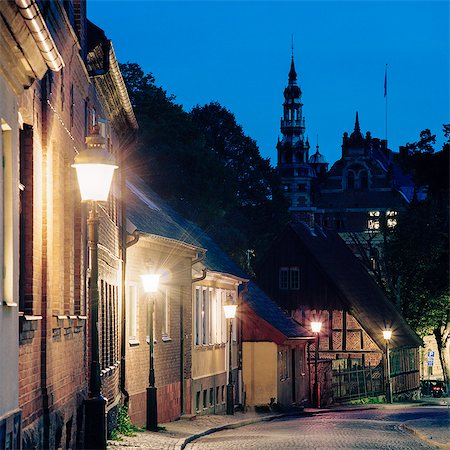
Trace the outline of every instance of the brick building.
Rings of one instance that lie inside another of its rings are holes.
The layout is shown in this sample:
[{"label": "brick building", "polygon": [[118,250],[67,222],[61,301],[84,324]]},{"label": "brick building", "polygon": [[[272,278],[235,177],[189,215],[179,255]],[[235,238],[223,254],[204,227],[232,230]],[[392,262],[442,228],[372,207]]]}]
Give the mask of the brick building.
[{"label": "brick building", "polygon": [[[143,315],[136,312],[136,308],[142,308],[142,294],[140,297],[139,276],[151,260],[154,269],[171,274],[168,282],[162,276],[161,289],[156,304],[155,367],[158,392],[158,405],[165,405],[158,413],[159,420],[173,420],[183,414],[207,414],[224,413],[226,405],[226,391],[228,367],[228,345],[227,326],[222,307],[228,296],[238,302],[238,286],[247,281],[246,276],[201,229],[175,212],[138,178],[130,175],[128,179],[127,216],[143,237],[128,250],[127,265],[128,312],[137,317],[136,327],[132,333],[129,315],[126,346],[127,388],[130,398],[130,415],[141,423],[145,416],[144,405],[148,374],[148,348],[143,345],[147,319],[144,308]],[[235,386],[235,404],[242,403],[242,368],[238,351],[240,333],[235,319],[232,340],[232,373]],[[161,319],[167,318],[167,307],[170,302],[170,340],[158,331],[166,327]],[[139,365],[139,373],[132,372]],[[139,334],[138,340],[131,335]]]},{"label": "brick building", "polygon": [[[1,37],[11,48],[9,53],[1,54],[2,148],[6,164],[2,201],[5,206],[2,234],[7,245],[2,251],[2,264],[8,260],[0,313],[3,352],[7,352],[12,365],[2,365],[2,378],[9,390],[1,402],[0,421],[0,442],[16,442],[22,428],[22,448],[74,448],[83,446],[83,401],[87,394],[89,361],[88,334],[89,309],[86,291],[89,265],[86,252],[86,207],[82,204],[72,163],[76,154],[85,147],[85,137],[95,128],[99,128],[108,149],[119,160],[124,147],[129,144],[137,125],[111,44],[100,30],[86,21],[86,6],[84,0],[42,2],[20,0],[3,2]],[[112,412],[120,399],[120,312],[122,297],[123,260],[120,230],[122,215],[120,206],[121,180],[116,176],[110,200],[100,206],[99,259],[101,300],[100,335],[103,392],[108,397],[108,410]],[[18,342],[7,341],[6,336],[19,336]]]},{"label": "brick building", "polygon": [[[21,11],[15,2],[2,2],[0,20],[0,156],[2,163],[0,169],[0,270],[0,349],[0,431],[0,448],[19,448],[21,436],[21,411],[19,407],[19,343],[17,337],[19,333],[19,286],[20,260],[19,223],[21,186],[19,182],[19,174],[20,146],[25,142],[28,131],[24,124],[19,105],[28,88],[43,77],[47,71],[59,71],[61,66],[61,59],[51,46],[41,46],[41,41],[49,45],[52,41],[47,29],[42,27],[43,19],[42,15],[34,13],[29,18],[27,10]],[[29,376],[37,378],[35,372],[30,368]],[[33,27],[40,29],[39,33],[32,33]],[[27,2],[16,2],[23,5]]]},{"label": "brick building", "polygon": [[[190,404],[191,372],[192,264],[198,256],[200,249],[189,240],[183,238],[185,231],[167,215],[162,202],[137,178],[130,177],[127,183],[127,215],[129,219],[128,230],[132,236],[128,240],[126,278],[126,315],[124,335],[126,387],[126,391],[129,397],[128,409],[131,420],[137,425],[142,426],[146,424],[146,389],[149,385],[149,319],[149,303],[154,301],[153,326],[155,382],[157,389],[158,423],[172,421],[191,411]],[[152,295],[144,292],[140,275],[155,273],[161,276],[158,291]]]}]

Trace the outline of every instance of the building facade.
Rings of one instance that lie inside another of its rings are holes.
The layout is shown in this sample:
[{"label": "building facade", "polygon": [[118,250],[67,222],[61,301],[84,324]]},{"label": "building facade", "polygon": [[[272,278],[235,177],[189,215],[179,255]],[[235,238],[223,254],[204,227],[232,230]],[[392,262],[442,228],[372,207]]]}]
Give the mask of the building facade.
[{"label": "building facade", "polygon": [[[355,396],[365,396],[363,387],[353,392],[350,385],[344,386],[342,372],[370,368],[360,379],[362,384],[366,376],[374,378],[372,370],[376,368],[377,378],[383,381],[385,346],[382,330],[392,329],[391,350],[391,374],[396,398],[417,397],[419,388],[419,347],[423,342],[406,323],[392,303],[387,298],[366,270],[335,231],[323,229],[317,226],[310,228],[305,223],[294,223],[287,226],[274,242],[256,270],[258,282],[265,292],[307,329],[311,329],[311,322],[322,322],[318,341],[319,359],[332,361],[333,375],[333,398],[323,399],[325,403]],[[382,383],[372,389],[372,395],[382,395],[385,391]],[[316,342],[310,347],[315,349]]]},{"label": "building facade", "polygon": [[[2,140],[1,147],[3,158],[1,200],[1,260],[5,276],[1,280],[1,350],[11,363],[0,368],[6,391],[1,393],[0,422],[0,447],[8,448],[81,448],[83,444],[83,402],[88,394],[88,375],[90,355],[88,326],[90,313],[87,286],[89,263],[87,257],[86,206],[82,205],[74,170],[71,166],[77,153],[84,149],[87,136],[94,132],[101,134],[107,149],[119,159],[124,146],[128,144],[137,126],[111,43],[94,26],[87,24],[85,0],[42,2],[20,0],[4,2],[2,9],[0,71]],[[120,316],[123,264],[120,229],[122,218],[120,206],[121,179],[116,177],[109,201],[99,206],[100,222],[99,266],[100,270],[100,336],[103,391],[108,398],[108,410],[112,411],[120,399]],[[98,60],[102,55],[104,67],[98,68]]]}]

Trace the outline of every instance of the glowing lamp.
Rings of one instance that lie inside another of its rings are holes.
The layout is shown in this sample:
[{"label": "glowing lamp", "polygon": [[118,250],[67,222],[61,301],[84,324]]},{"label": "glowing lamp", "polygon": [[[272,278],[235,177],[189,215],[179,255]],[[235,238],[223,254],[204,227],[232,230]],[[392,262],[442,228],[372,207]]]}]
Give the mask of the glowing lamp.
[{"label": "glowing lamp", "polygon": [[321,322],[313,321],[315,322],[311,322],[311,328],[314,333],[320,333],[322,324]]},{"label": "glowing lamp", "polygon": [[225,317],[227,319],[234,319],[236,315],[236,313],[237,305],[232,303],[231,299],[229,299],[223,306]]},{"label": "glowing lamp", "polygon": [[390,330],[383,330],[383,336],[385,340],[390,340],[392,336],[392,331]]},{"label": "glowing lamp", "polygon": [[160,276],[159,274],[143,274],[145,275],[141,275],[141,279],[144,289],[145,293],[153,293],[158,291]]},{"label": "glowing lamp", "polygon": [[76,170],[82,201],[107,201],[112,181],[114,170],[118,168],[114,163],[113,156],[106,150],[104,138],[98,134],[92,134],[86,138],[86,149],[82,150],[75,158],[73,166]]}]

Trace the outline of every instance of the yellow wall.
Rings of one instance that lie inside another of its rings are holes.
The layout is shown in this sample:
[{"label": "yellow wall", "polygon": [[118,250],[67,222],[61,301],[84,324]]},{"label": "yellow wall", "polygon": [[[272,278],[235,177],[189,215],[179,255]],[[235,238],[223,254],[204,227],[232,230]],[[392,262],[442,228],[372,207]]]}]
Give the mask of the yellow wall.
[{"label": "yellow wall", "polygon": [[243,342],[243,377],[244,387],[246,394],[246,405],[250,406],[266,404],[270,403],[271,398],[277,399],[277,345],[272,342]]}]

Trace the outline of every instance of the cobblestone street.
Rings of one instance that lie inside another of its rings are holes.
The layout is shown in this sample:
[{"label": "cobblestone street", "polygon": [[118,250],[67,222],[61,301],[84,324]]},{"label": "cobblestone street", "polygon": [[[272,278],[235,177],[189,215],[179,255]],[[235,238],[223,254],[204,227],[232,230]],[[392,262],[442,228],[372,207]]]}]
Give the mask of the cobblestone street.
[{"label": "cobblestone street", "polygon": [[[165,425],[165,430],[158,433],[139,433],[133,437],[127,437],[120,441],[109,441],[110,448],[117,450],[121,449],[181,450],[240,449],[276,450],[293,449],[423,449],[439,448],[450,449],[450,412],[447,406],[443,404],[435,407],[427,407],[396,405],[363,409],[343,408],[337,411],[329,410],[307,410],[303,415],[296,417],[280,417],[267,421],[275,416],[238,413],[234,416],[200,416],[193,420],[182,420]],[[190,441],[196,435],[198,439]]]}]

